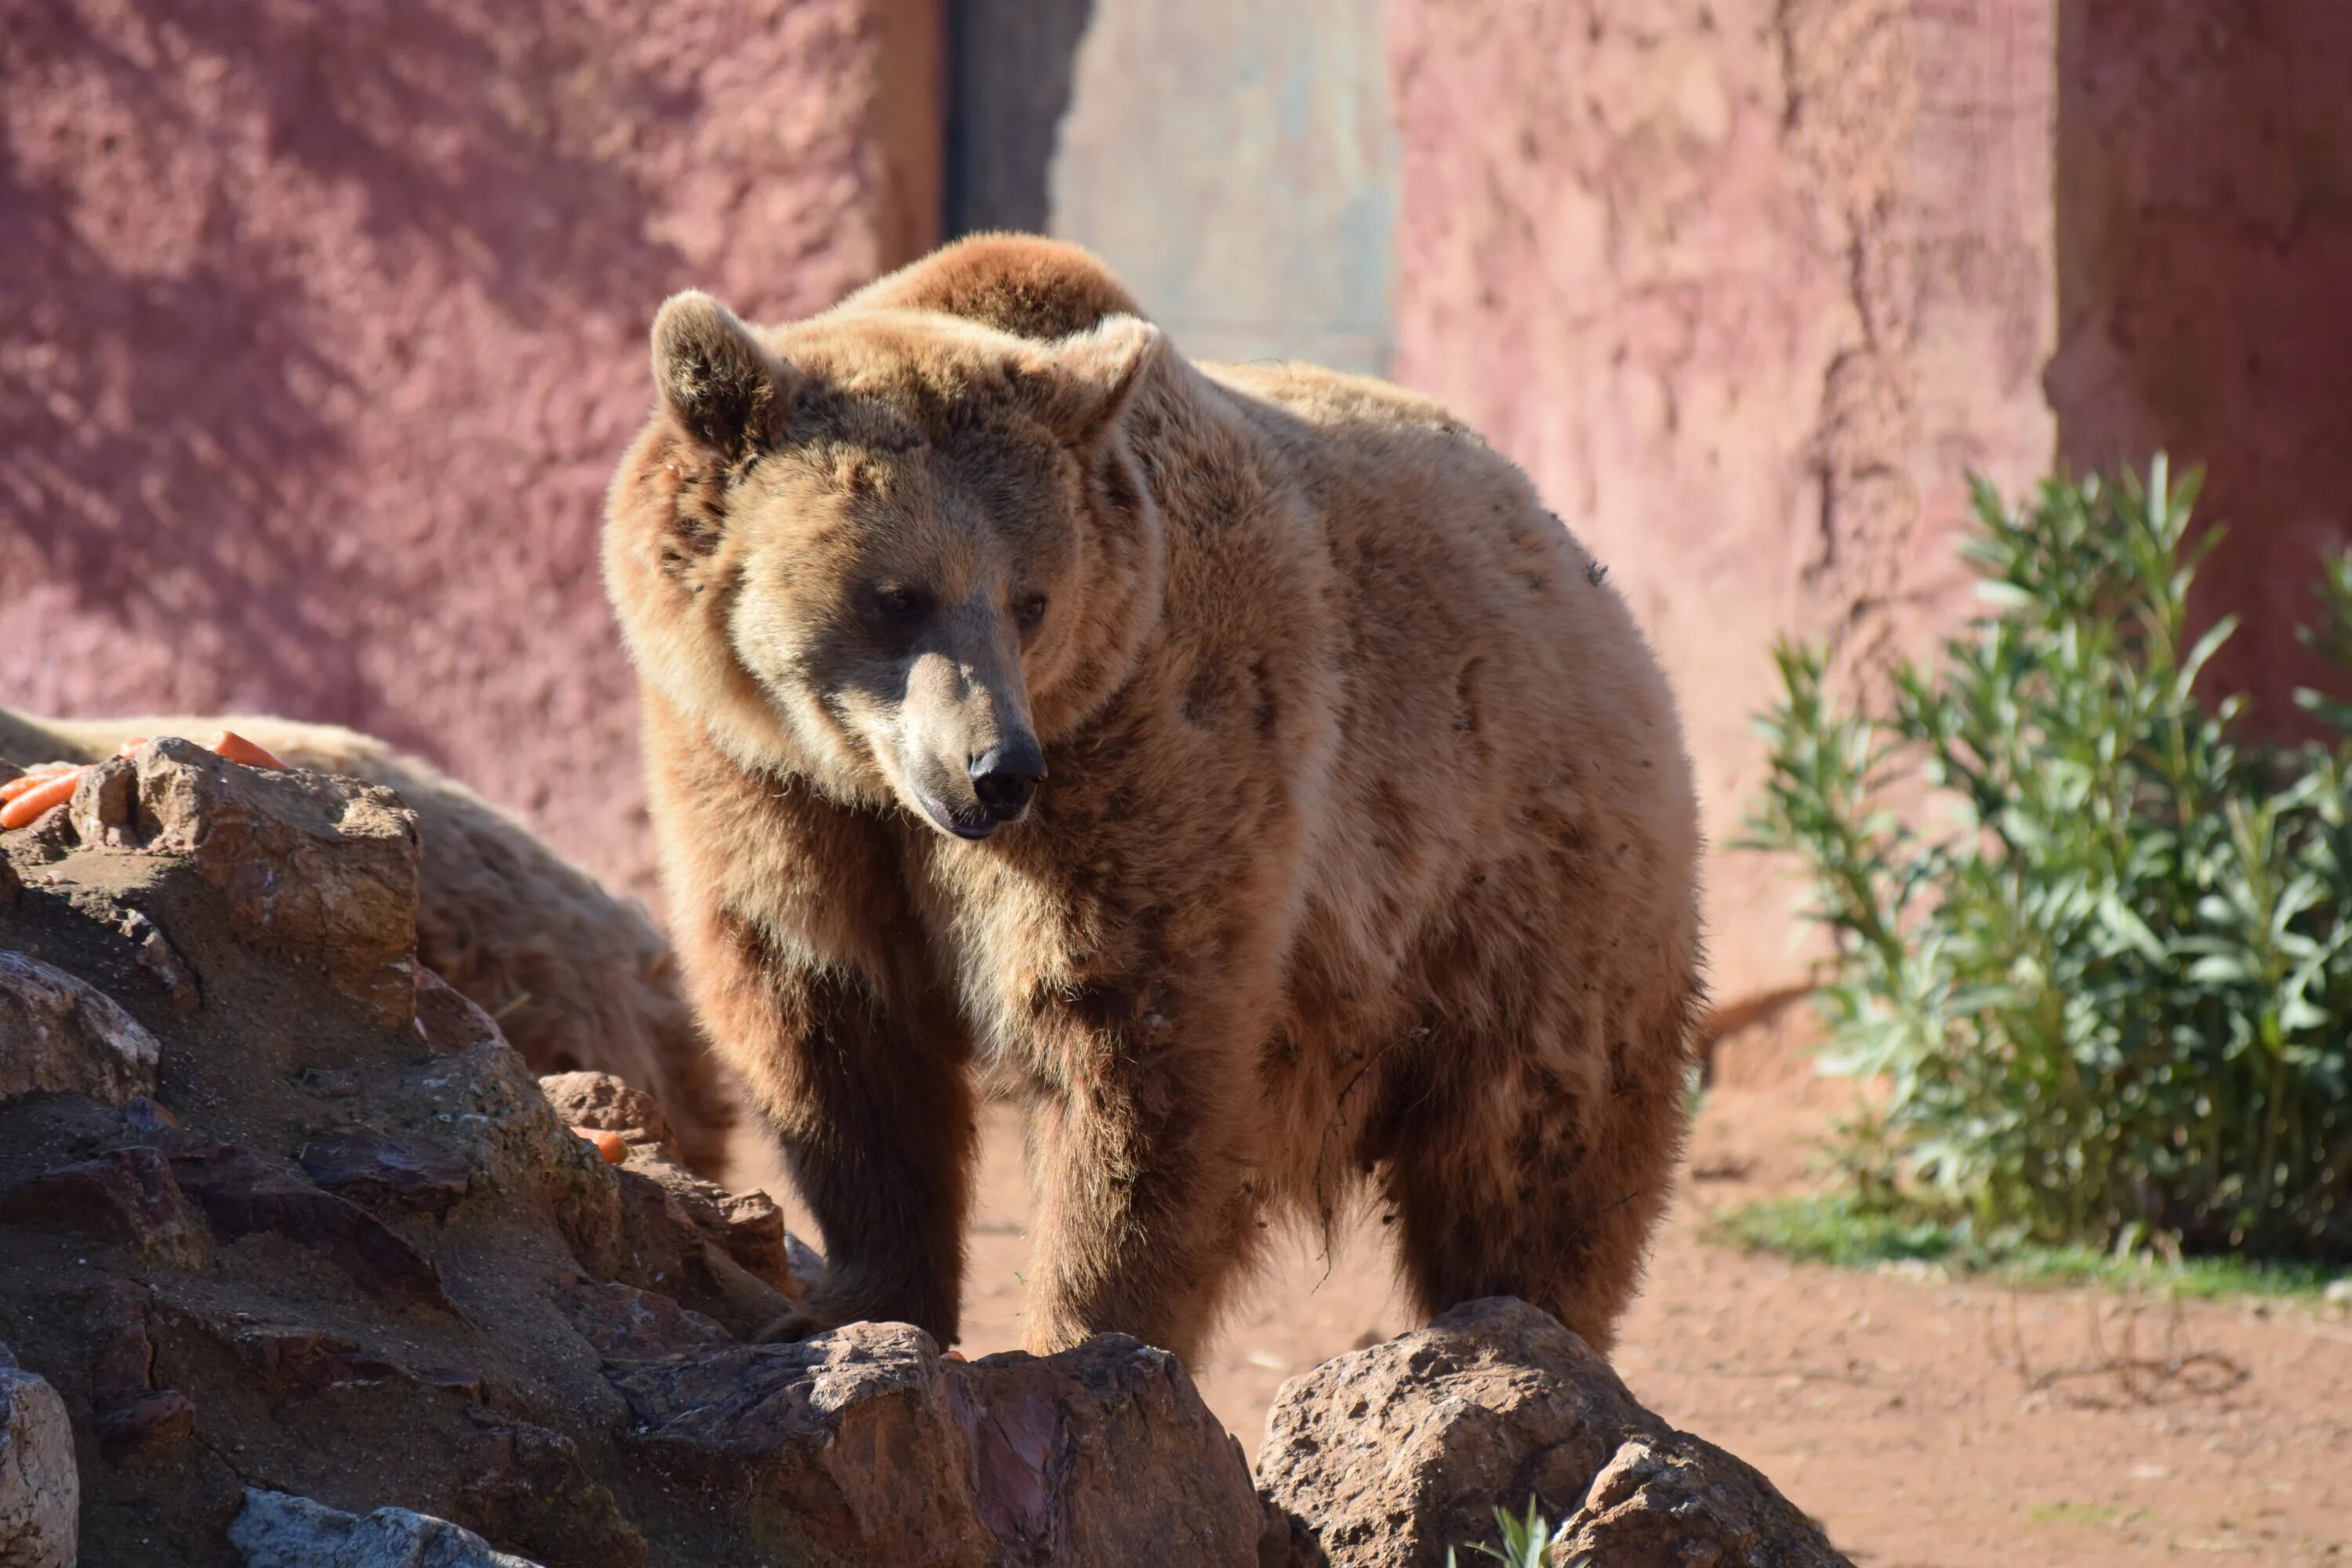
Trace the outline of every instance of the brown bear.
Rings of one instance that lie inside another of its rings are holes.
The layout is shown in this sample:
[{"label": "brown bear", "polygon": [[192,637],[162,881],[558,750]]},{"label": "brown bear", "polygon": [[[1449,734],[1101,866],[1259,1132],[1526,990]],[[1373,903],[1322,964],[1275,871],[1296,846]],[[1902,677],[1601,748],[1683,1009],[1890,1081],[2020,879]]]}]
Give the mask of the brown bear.
[{"label": "brown bear", "polygon": [[607,507],[605,575],[642,681],[651,802],[677,942],[704,1024],[767,1118],[826,1243],[831,1271],[787,1333],[876,1317],[956,1338],[978,1076],[1025,1102],[1040,1205],[1024,1336],[1040,1352],[1113,1330],[1192,1355],[1273,1222],[1329,1220],[1359,1191],[1385,1208],[1420,1311],[1492,1293],[1526,1297],[1605,1348],[1634,1284],[1679,1152],[1700,986],[1695,796],[1670,691],[1622,601],[1519,472],[1433,402],[1378,382],[1305,366],[1187,363],[1093,258],[1052,241],[989,236],[948,247],[807,321],[755,330],[699,292],[668,300],[652,330],[657,409],[619,468]]},{"label": "brown bear", "polygon": [[23,766],[47,761],[89,762],[111,755],[126,738],[172,734],[201,741],[229,728],[294,766],[366,779],[391,787],[417,813],[423,829],[417,940],[421,963],[492,1014],[534,1072],[550,1073],[583,1068],[612,1073],[654,1096],[672,1131],[680,1158],[698,1173],[715,1178],[724,1174],[734,1099],[681,994],[671,949],[640,907],[614,897],[511,817],[436,769],[352,730],[254,715],[79,721],[36,719],[0,709],[0,758]]}]

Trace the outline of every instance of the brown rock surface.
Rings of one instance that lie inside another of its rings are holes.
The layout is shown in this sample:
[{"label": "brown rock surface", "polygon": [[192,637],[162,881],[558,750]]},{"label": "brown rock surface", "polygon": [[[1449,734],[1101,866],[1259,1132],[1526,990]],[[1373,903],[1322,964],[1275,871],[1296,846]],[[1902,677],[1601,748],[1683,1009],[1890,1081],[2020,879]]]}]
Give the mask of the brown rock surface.
[{"label": "brown rock surface", "polygon": [[115,1105],[154,1089],[160,1048],[152,1036],[110,997],[70,974],[19,952],[0,951],[0,1103],[40,1092],[71,1092]]},{"label": "brown rock surface", "polygon": [[[681,992],[671,949],[638,902],[611,894],[518,821],[445,773],[371,737],[341,728],[247,715],[209,719],[131,716],[104,721],[37,720],[0,708],[0,757],[33,762],[111,760],[126,740],[175,734],[206,737],[230,727],[298,769],[359,778],[392,789],[417,816],[423,837],[416,917],[416,958],[434,973],[421,977],[418,1000],[430,1038],[450,1040],[453,1050],[497,1026],[537,1072],[601,1068],[656,1095],[685,1163],[708,1175],[722,1173],[734,1107],[733,1088],[710,1055]],[[84,832],[60,819],[77,841],[127,843],[131,829],[101,819],[122,815],[116,785],[90,785]],[[175,1005],[192,1009],[199,1000],[178,956],[151,928],[124,933],[142,941],[143,959],[174,987]],[[101,761],[93,778],[119,779],[133,763]]]},{"label": "brown rock surface", "polygon": [[673,1142],[669,1127],[654,1098],[609,1072],[572,1071],[541,1076],[540,1086],[556,1113],[571,1125],[612,1131],[623,1135],[625,1142],[666,1145]]},{"label": "brown rock surface", "polygon": [[79,1487],[71,1428],[64,1401],[46,1381],[18,1368],[5,1346],[0,1346],[0,1568],[75,1568],[78,1559]]},{"label": "brown rock surface", "polygon": [[191,1205],[162,1151],[136,1146],[57,1167],[20,1184],[0,1197],[0,1223],[66,1231],[123,1245],[147,1262],[196,1267],[211,1260],[212,1238],[202,1215]]},{"label": "brown rock surface", "polygon": [[1518,1300],[1496,1298],[1465,1304],[1398,1340],[1334,1359],[1283,1386],[1271,1415],[1257,1469],[1272,1504],[1291,1517],[1297,1559],[1335,1568],[1410,1568],[1441,1560],[1446,1548],[1492,1540],[1496,1506],[1519,1510],[1531,1495],[1556,1529],[1559,1562],[1590,1561],[1613,1568],[1681,1568],[1696,1563],[1759,1568],[1851,1568],[1816,1526],[1747,1464],[1688,1434],[1676,1431],[1639,1405],[1601,1358],[1549,1315]]},{"label": "brown rock surface", "polygon": [[1210,1415],[1173,1356],[1117,1335],[1046,1359],[1014,1352],[968,1363],[944,1362],[927,1335],[908,1325],[856,1323],[795,1344],[721,1346],[614,1371],[635,1420],[630,1446],[678,1482],[744,1498],[755,1533],[808,1564],[982,1564],[1166,1563],[1242,1568],[1257,1563],[1265,1519],[1236,1443]]},{"label": "brown rock surface", "polygon": [[[318,968],[381,1022],[404,1025],[415,1016],[417,871],[421,850],[414,816],[390,790],[352,781],[243,767],[192,742],[166,738],[142,746],[124,811],[141,849],[185,858],[188,868],[226,893],[231,919],[241,930],[298,963]],[[85,779],[81,793],[100,794],[103,767]]]}]

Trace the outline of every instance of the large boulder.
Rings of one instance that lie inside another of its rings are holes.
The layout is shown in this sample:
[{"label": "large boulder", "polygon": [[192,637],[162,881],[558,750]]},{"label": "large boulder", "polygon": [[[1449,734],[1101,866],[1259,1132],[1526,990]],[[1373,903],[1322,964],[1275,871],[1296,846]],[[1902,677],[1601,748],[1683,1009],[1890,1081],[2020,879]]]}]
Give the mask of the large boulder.
[{"label": "large boulder", "polygon": [[523,1559],[495,1551],[483,1539],[448,1521],[394,1508],[383,1508],[362,1518],[280,1492],[248,1488],[245,1505],[228,1530],[229,1542],[243,1554],[245,1568],[539,1568]]},{"label": "large boulder", "polygon": [[630,1447],[683,1487],[736,1497],[756,1538],[806,1564],[968,1565],[1168,1562],[1213,1568],[1256,1565],[1265,1517],[1236,1442],[1210,1415],[1179,1362],[1166,1352],[1114,1334],[1046,1359],[1013,1352],[968,1363],[945,1361],[927,1335],[909,1325],[858,1323],[793,1345],[710,1345],[613,1370],[634,1416]]},{"label": "large boulder", "polygon": [[1474,1300],[1394,1341],[1331,1360],[1283,1385],[1271,1412],[1258,1471],[1270,1502],[1289,1517],[1296,1561],[1323,1568],[1414,1568],[1443,1561],[1446,1549],[1491,1540],[1496,1505],[1517,1510],[1531,1497],[1556,1528],[1554,1561],[1630,1568],[1852,1568],[1815,1524],[1750,1467],[1706,1441],[1678,1431],[1638,1404],[1601,1355],[1547,1313],[1513,1299]]},{"label": "large boulder", "polygon": [[0,1568],[73,1568],[78,1560],[79,1482],[67,1408],[58,1393],[46,1381],[16,1367],[5,1346],[0,1346]]}]

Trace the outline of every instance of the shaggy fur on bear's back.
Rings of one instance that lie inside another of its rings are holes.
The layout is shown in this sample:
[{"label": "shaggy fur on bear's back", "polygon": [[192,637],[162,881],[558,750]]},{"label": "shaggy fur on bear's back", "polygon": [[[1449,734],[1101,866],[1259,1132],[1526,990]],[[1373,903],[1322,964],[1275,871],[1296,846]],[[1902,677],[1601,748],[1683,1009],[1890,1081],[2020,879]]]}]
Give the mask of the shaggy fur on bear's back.
[{"label": "shaggy fur on bear's back", "polygon": [[427,764],[350,729],[252,715],[77,721],[33,719],[0,709],[0,758],[23,765],[44,761],[93,761],[110,755],[127,738],[172,734],[201,739],[230,728],[292,765],[389,785],[419,815],[423,841],[418,921],[419,960],[499,1020],[501,1028],[536,1073],[587,1069],[611,1073],[656,1097],[677,1140],[681,1159],[706,1176],[723,1174],[734,1101],[680,992],[670,947],[640,908],[612,896],[513,818]]},{"label": "shaggy fur on bear's back", "polygon": [[990,1070],[1027,1101],[1042,1206],[1025,1337],[1040,1350],[1112,1328],[1192,1353],[1272,1220],[1323,1220],[1361,1190],[1392,1214],[1402,1271],[1424,1311],[1487,1293],[1526,1296],[1606,1346],[1671,1184],[1699,992],[1696,808],[1671,695],[1622,601],[1518,472],[1434,404],[1381,383],[1303,366],[1195,367],[1169,349],[1097,262],[1066,246],[998,236],[950,247],[803,323],[755,332],[700,296],[672,301],[655,329],[661,406],[614,481],[606,574],[645,685],[654,813],[690,981],[714,1037],[773,1122],[834,1260],[805,1325],[884,1315],[955,1334],[976,1069]]}]

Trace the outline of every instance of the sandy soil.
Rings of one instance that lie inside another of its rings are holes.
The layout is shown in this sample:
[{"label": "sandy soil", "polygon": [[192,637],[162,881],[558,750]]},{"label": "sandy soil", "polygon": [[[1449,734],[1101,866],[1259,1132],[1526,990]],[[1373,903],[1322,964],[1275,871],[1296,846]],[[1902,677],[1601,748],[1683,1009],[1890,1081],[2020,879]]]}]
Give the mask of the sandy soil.
[{"label": "sandy soil", "polygon": [[[2352,1564],[2352,1318],[2311,1305],[2160,1302],[2099,1289],[2016,1290],[1923,1270],[1851,1273],[1744,1254],[1706,1239],[1709,1213],[1806,1184],[1807,1153],[1832,1109],[1823,1089],[1767,1047],[1759,1062],[1727,1061],[1702,1111],[1686,1180],[1619,1348],[1618,1366],[1637,1395],[1668,1418],[1741,1455],[1824,1521],[1835,1542],[1865,1568],[2014,1568],[2017,1563],[2150,1565],[2205,1554],[2266,1565]],[[1211,1404],[1255,1454],[1269,1402],[1288,1375],[1407,1326],[1376,1237],[1356,1236],[1328,1261],[1303,1244],[1282,1253],[1194,1374]],[[965,1351],[975,1355],[1016,1345],[1029,1202],[1013,1121],[992,1115],[967,1286]]]}]

